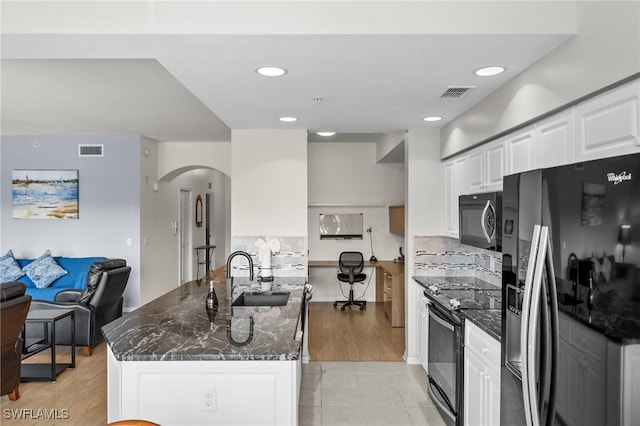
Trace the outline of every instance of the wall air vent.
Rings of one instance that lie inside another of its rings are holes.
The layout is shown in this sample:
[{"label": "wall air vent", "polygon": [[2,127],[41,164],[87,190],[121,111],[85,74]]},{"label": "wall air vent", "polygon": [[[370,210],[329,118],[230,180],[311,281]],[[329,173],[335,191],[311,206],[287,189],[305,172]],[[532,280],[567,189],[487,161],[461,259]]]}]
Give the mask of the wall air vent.
[{"label": "wall air vent", "polygon": [[475,86],[449,86],[445,92],[441,96],[441,98],[453,98],[458,99],[462,98],[468,94],[468,92],[472,90]]},{"label": "wall air vent", "polygon": [[86,144],[79,144],[78,147],[78,157],[104,157],[104,144],[94,144],[90,145]]}]

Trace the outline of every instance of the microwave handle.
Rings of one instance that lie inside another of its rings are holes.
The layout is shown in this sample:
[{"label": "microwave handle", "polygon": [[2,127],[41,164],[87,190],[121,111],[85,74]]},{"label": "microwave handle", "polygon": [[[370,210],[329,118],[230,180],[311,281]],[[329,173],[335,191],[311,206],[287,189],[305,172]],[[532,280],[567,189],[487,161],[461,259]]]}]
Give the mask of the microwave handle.
[{"label": "microwave handle", "polygon": [[495,236],[495,227],[490,236],[488,233],[485,223],[485,218],[489,209],[494,209],[491,205],[490,200],[487,200],[486,204],[483,210],[481,217],[481,226],[488,243],[492,243],[491,242]]}]

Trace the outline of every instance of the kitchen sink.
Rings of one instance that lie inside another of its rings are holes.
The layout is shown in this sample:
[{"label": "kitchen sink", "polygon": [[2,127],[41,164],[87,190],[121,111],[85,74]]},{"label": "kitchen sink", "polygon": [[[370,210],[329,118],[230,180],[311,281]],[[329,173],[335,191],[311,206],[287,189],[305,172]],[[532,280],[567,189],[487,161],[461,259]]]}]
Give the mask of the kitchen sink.
[{"label": "kitchen sink", "polygon": [[282,306],[287,305],[290,293],[288,292],[272,292],[250,291],[245,291],[238,296],[232,304],[231,306]]}]

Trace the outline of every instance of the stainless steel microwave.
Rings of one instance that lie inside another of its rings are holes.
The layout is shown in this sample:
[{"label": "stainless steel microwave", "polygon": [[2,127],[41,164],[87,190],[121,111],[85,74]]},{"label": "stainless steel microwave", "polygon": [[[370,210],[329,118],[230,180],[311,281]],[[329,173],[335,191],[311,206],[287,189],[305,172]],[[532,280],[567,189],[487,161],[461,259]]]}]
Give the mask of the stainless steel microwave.
[{"label": "stainless steel microwave", "polygon": [[502,230],[501,226],[502,204],[502,192],[484,193],[459,196],[459,235],[461,243],[485,249],[498,251],[502,251]]}]

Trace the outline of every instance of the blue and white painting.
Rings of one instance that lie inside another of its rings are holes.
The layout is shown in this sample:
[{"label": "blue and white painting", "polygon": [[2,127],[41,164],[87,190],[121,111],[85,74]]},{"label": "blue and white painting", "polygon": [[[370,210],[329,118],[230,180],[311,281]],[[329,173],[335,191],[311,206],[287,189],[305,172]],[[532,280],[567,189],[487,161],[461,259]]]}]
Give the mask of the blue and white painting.
[{"label": "blue and white painting", "polygon": [[12,170],[12,194],[13,218],[20,219],[78,219],[78,170]]}]

